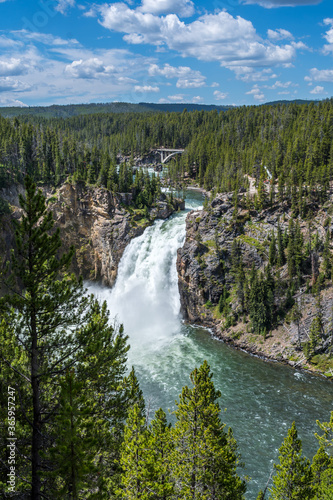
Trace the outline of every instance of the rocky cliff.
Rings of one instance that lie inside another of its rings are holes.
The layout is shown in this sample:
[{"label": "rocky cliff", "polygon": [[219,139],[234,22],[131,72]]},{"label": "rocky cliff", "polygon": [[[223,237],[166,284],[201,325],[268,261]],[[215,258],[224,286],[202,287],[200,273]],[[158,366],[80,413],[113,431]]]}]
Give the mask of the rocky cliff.
[{"label": "rocky cliff", "polygon": [[[232,203],[232,195],[218,195],[206,209],[189,213],[186,222],[186,239],[183,247],[178,250],[177,265],[182,312],[185,319],[190,322],[205,325],[213,328],[214,334],[225,341],[248,351],[270,359],[275,359],[316,371],[317,368],[328,376],[333,375],[332,368],[331,354],[326,354],[325,363],[319,368],[309,363],[299,345],[310,340],[311,323],[318,313],[318,298],[307,291],[305,284],[295,293],[294,300],[301,307],[301,316],[297,323],[293,322],[291,314],[287,314],[274,327],[266,337],[253,334],[248,313],[244,312],[237,294],[232,263],[233,242],[237,240],[246,275],[249,276],[252,265],[256,269],[264,272],[268,262],[269,247],[273,229],[276,230],[278,220],[283,231],[288,228],[290,212],[286,207],[281,206],[259,212],[234,207]],[[332,352],[333,289],[329,282],[319,294],[320,312],[324,327],[323,339],[318,352]],[[224,288],[228,290],[230,315],[227,319],[221,311],[218,304]],[[277,271],[280,278],[277,283],[287,279],[288,270],[286,264]],[[326,214],[323,210],[317,217],[317,231],[321,231]],[[304,232],[307,225],[302,222],[301,227]]]},{"label": "rocky cliff", "polygon": [[[125,249],[131,239],[143,233],[145,228],[158,218],[167,219],[175,210],[183,208],[183,203],[179,200],[173,200],[172,204],[166,200],[166,196],[162,194],[160,199],[148,214],[141,210],[134,210],[123,205],[124,197],[113,193],[105,189],[91,186],[79,182],[74,185],[67,183],[55,191],[44,187],[44,193],[55,220],[55,226],[61,229],[62,251],[67,251],[72,244],[75,248],[75,253],[72,265],[72,271],[83,276],[84,279],[97,280],[111,286],[116,279],[118,264]],[[0,196],[10,204],[11,214],[3,217],[0,232],[0,247],[2,255],[7,255],[14,242],[12,227],[10,222],[10,218],[19,218],[21,213],[18,196],[24,192],[22,186],[13,186],[2,191]]]}]

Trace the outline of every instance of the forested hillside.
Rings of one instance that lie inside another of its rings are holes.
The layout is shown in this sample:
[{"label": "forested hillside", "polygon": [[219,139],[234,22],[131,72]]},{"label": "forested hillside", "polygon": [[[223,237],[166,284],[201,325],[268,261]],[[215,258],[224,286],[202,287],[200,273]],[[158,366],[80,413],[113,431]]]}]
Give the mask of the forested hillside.
[{"label": "forested hillside", "polygon": [[0,161],[6,167],[7,175],[14,177],[21,173],[29,172],[37,181],[59,183],[70,174],[82,179],[105,184],[112,163],[116,161],[118,155],[145,154],[152,148],[162,146],[187,149],[173,172],[174,176],[186,172],[208,190],[214,187],[219,191],[231,191],[247,184],[243,174],[255,175],[258,180],[267,178],[266,166],[272,177],[273,182],[278,182],[280,196],[291,198],[301,188],[318,196],[328,185],[330,179],[333,159],[332,148],[332,129],[333,103],[331,99],[323,102],[299,105],[295,104],[236,108],[222,113],[198,111],[177,113],[99,114],[62,119],[45,120],[37,117],[8,120],[0,118],[1,145]]},{"label": "forested hillside", "polygon": [[46,118],[66,118],[79,115],[88,115],[98,113],[123,113],[136,112],[140,113],[155,112],[182,112],[185,108],[189,111],[199,110],[208,111],[215,109],[219,111],[224,111],[234,106],[210,105],[186,103],[176,103],[166,104],[146,103],[144,102],[137,104],[122,102],[113,102],[109,103],[100,103],[65,105],[59,105],[28,107],[0,107],[0,114],[5,117],[13,117],[34,116]]}]

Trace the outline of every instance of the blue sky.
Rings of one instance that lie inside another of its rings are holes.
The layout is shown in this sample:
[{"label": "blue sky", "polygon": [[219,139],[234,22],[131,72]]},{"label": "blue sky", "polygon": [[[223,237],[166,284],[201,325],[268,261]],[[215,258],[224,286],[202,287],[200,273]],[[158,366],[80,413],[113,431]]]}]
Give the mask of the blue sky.
[{"label": "blue sky", "polygon": [[210,104],[255,104],[282,99],[323,99],[333,96],[333,0],[211,0],[194,2],[190,0],[130,0],[111,3],[74,0],[0,0],[0,106],[18,105],[22,106],[119,101],[128,102],[188,102]]}]

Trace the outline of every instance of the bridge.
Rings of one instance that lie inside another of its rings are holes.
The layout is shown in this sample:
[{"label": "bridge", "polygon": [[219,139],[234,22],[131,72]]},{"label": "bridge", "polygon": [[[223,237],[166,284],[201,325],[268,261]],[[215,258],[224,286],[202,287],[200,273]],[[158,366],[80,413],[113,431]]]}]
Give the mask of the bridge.
[{"label": "bridge", "polygon": [[156,149],[156,152],[160,153],[161,159],[161,163],[164,164],[168,162],[171,158],[178,154],[182,154],[184,151],[184,149],[175,149],[159,148],[161,149]]}]

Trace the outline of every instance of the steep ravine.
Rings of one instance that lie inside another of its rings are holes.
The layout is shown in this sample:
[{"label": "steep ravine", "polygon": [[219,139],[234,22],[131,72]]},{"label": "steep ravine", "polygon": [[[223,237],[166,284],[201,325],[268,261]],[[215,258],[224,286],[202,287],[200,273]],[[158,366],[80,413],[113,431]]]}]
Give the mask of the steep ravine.
[{"label": "steep ravine", "polygon": [[[146,227],[156,219],[166,219],[178,208],[183,209],[183,202],[174,198],[172,206],[168,201],[163,193],[155,207],[150,209],[149,220],[136,212],[123,205],[124,198],[103,188],[88,186],[84,183],[79,182],[75,184],[66,183],[56,190],[45,188],[43,190],[55,220],[55,226],[61,229],[62,251],[67,251],[73,244],[75,251],[71,270],[85,279],[101,282],[106,285],[112,286],[116,278],[119,261],[128,243],[134,238],[142,234]],[[11,214],[2,217],[0,229],[0,248],[2,256],[7,256],[14,243],[13,231],[10,218],[20,218],[21,210],[19,206],[19,194],[25,193],[22,187],[17,185],[1,190],[1,196],[10,204]]]},{"label": "steep ravine", "polygon": [[[267,264],[271,231],[276,228],[279,219],[283,232],[288,226],[290,214],[284,206],[258,212],[238,208],[236,217],[231,195],[218,195],[205,209],[189,212],[186,221],[186,238],[183,247],[178,250],[177,266],[182,315],[189,323],[207,326],[213,329],[215,336],[236,347],[265,358],[282,362],[318,373],[324,373],[328,376],[333,375],[329,370],[308,363],[303,352],[298,349],[298,333],[302,342],[308,341],[311,324],[316,314],[316,298],[310,293],[305,293],[305,286],[300,290],[302,315],[298,328],[294,322],[286,320],[267,335],[266,339],[261,335],[254,335],[251,331],[249,318],[240,311],[240,305],[234,290],[234,277],[232,271],[232,244],[235,238],[239,241],[244,267],[249,271],[253,264],[256,269],[264,270]],[[327,331],[331,328],[333,317],[333,287],[329,285],[321,293],[321,310],[324,326]],[[237,319],[234,325],[226,325],[225,319],[218,309],[218,302],[224,286],[231,292],[230,306]],[[318,217],[318,228],[321,229],[326,214],[324,210]],[[281,270],[281,277],[287,277],[287,264]],[[304,223],[301,230],[307,230]]]}]

